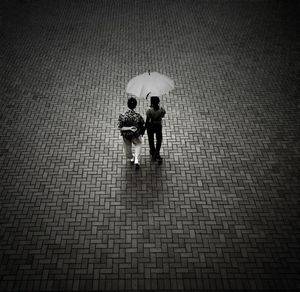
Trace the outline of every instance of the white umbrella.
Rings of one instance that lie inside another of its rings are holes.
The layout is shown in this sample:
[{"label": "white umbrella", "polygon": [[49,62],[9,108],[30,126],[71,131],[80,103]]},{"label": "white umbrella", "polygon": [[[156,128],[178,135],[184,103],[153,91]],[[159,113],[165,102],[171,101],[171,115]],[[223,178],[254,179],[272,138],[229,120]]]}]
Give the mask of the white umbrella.
[{"label": "white umbrella", "polygon": [[148,97],[148,95],[153,96],[160,96],[167,93],[172,90],[175,86],[173,80],[166,76],[157,72],[152,72],[148,72],[137,76],[133,78],[128,82],[126,90],[127,93],[134,95],[138,97]]}]

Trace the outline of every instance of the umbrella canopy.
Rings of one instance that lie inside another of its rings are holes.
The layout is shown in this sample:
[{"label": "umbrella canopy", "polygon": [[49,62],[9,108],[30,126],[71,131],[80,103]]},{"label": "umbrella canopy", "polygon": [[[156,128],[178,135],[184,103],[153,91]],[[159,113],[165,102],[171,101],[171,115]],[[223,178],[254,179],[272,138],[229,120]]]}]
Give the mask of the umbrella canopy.
[{"label": "umbrella canopy", "polygon": [[138,97],[148,97],[148,95],[155,96],[160,96],[166,94],[174,88],[174,81],[168,77],[164,75],[157,72],[149,72],[137,76],[133,78],[128,82],[126,90],[127,93],[134,95]]}]

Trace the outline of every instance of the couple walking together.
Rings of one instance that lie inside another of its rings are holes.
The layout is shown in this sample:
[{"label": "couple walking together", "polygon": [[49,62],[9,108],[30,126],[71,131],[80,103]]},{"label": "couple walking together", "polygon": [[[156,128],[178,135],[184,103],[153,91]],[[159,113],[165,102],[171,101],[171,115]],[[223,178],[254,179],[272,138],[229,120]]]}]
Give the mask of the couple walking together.
[{"label": "couple walking together", "polygon": [[[137,105],[137,101],[134,97],[129,98],[127,103],[128,109],[125,113],[120,115],[118,122],[118,127],[120,131],[123,138],[123,142],[126,158],[130,159],[131,163],[135,165],[136,169],[139,169],[140,165],[140,159],[142,144],[142,137],[144,134],[145,130],[147,130],[149,146],[150,150],[150,154],[153,160],[157,160],[160,164],[163,161],[160,155],[160,151],[162,140],[162,119],[166,113],[164,108],[160,106],[160,99],[156,96],[151,96],[151,102],[150,106],[146,112],[146,123],[141,115],[134,111]],[[132,151],[132,145],[134,148],[134,154]],[[156,146],[154,141],[156,137]]]}]

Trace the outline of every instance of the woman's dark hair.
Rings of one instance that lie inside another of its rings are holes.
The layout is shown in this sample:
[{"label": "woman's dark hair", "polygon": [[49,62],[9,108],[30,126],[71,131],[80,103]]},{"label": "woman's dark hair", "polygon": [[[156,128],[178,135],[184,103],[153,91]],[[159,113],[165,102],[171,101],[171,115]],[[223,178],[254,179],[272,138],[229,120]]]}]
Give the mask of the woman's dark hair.
[{"label": "woman's dark hair", "polygon": [[127,104],[129,109],[130,108],[131,110],[135,109],[135,108],[137,104],[137,100],[135,98],[131,97],[130,99],[129,97]]},{"label": "woman's dark hair", "polygon": [[156,111],[159,107],[160,100],[158,96],[151,96],[150,103],[151,101],[151,107],[153,107]]}]

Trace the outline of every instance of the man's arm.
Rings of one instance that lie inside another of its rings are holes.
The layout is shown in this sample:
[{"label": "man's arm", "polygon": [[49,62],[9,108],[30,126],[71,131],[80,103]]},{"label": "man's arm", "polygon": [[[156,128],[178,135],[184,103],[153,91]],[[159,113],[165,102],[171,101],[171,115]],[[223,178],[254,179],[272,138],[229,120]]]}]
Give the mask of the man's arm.
[{"label": "man's arm", "polygon": [[151,118],[150,115],[150,111],[149,108],[146,112],[146,119],[145,128],[147,129],[148,126]]},{"label": "man's arm", "polygon": [[139,127],[141,136],[142,135],[143,136],[145,132],[146,128],[145,126],[145,122],[142,116],[140,116]]},{"label": "man's arm", "polygon": [[165,109],[162,107],[162,117],[163,119],[166,113]]}]

